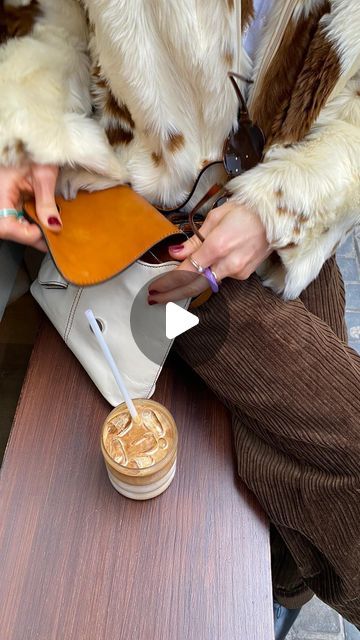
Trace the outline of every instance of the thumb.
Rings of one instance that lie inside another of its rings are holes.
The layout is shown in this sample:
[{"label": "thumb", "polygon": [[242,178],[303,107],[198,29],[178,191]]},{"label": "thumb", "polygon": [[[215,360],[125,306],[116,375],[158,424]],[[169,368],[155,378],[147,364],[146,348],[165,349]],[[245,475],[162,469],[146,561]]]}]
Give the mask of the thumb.
[{"label": "thumb", "polygon": [[37,215],[42,224],[53,232],[61,232],[62,224],[55,200],[55,190],[58,172],[58,167],[51,165],[33,165],[32,176],[33,189],[35,197]]}]

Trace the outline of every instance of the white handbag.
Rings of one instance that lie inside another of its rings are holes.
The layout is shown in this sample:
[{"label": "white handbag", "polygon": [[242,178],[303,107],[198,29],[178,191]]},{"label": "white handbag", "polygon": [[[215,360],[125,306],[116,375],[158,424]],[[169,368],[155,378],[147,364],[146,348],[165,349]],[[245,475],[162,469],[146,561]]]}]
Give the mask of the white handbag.
[{"label": "white handbag", "polygon": [[[49,254],[44,259],[36,281],[31,285],[31,293],[37,301],[98,388],[111,405],[115,406],[121,403],[123,399],[95,338],[89,326],[84,311],[90,307],[93,311],[107,343],[124,378],[131,396],[135,398],[148,398],[154,393],[156,382],[173,341],[166,338],[164,327],[164,305],[149,306],[147,302],[147,289],[150,282],[175,267],[178,262],[168,262],[161,264],[149,264],[139,259],[121,273],[110,280],[95,286],[79,287],[69,283],[60,275]],[[133,307],[136,311],[136,317],[140,318],[146,345],[146,352],[151,355],[151,359],[140,349],[133,335],[131,317]],[[189,300],[176,303],[184,308],[188,307]]]}]

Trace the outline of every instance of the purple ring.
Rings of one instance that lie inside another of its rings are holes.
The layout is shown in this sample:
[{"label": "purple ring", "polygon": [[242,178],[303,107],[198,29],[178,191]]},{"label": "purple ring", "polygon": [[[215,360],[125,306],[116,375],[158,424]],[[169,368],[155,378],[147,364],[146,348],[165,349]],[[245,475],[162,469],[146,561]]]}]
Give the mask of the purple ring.
[{"label": "purple ring", "polygon": [[209,282],[211,289],[213,293],[218,293],[219,289],[219,286],[217,281],[210,267],[206,267],[208,268],[205,268],[203,274]]}]

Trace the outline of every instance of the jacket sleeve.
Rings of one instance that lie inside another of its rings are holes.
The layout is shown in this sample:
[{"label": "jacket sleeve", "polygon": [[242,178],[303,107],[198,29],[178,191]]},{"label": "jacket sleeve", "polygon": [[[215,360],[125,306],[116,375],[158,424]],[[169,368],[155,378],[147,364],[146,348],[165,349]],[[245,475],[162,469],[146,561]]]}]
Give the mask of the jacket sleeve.
[{"label": "jacket sleeve", "polygon": [[323,264],[335,251],[337,247],[360,219],[360,73],[348,82],[344,90],[325,106],[310,132],[302,142],[292,145],[276,145],[269,148],[262,164],[230,182],[229,187],[233,199],[252,207],[259,215],[266,229],[268,240],[281,259],[276,263],[268,261],[259,270],[265,285],[270,287],[288,299],[296,298],[318,274]]},{"label": "jacket sleeve", "polygon": [[88,25],[81,4],[76,0],[8,0],[0,11],[0,165],[17,165],[25,160],[62,165],[78,165],[121,181],[125,178],[123,169],[112,150],[102,128],[92,116],[88,46]]}]

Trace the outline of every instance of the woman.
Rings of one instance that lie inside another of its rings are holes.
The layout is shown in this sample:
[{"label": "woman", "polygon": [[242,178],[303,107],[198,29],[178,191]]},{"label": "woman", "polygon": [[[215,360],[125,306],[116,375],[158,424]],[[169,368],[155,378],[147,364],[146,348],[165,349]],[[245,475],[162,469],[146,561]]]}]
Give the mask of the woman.
[{"label": "woman", "polygon": [[[195,238],[172,248],[172,255],[183,262],[179,269],[195,270],[210,266],[222,286],[202,309],[196,344],[185,334],[178,342],[179,351],[232,411],[240,476],[255,493],[272,521],[274,594],[281,604],[295,611],[315,593],[360,627],[360,559],[359,456],[360,361],[345,344],[343,285],[333,255],[338,244],[359,220],[360,188],[360,7],[357,0],[302,0],[242,1],[241,18],[237,0],[137,0],[83,0],[8,0],[1,23],[0,76],[0,208],[0,236],[44,248],[38,228],[15,218],[24,191],[35,194],[39,218],[52,230],[61,231],[61,219],[54,200],[55,182],[66,197],[74,197],[79,189],[95,190],[126,182],[156,205],[172,207],[181,204],[192,188],[198,174],[207,163],[221,158],[224,141],[237,120],[238,101],[226,74],[235,67],[254,84],[243,83],[251,115],[267,136],[265,161],[228,183],[229,201],[209,214],[201,230],[205,242]],[[159,303],[183,297],[174,272],[149,291],[149,303]],[[223,348],[205,362],[198,355],[206,352],[224,321],[224,304],[230,313],[230,328]],[[202,290],[204,279],[199,275],[197,290]],[[241,21],[244,47],[239,49]]]}]

